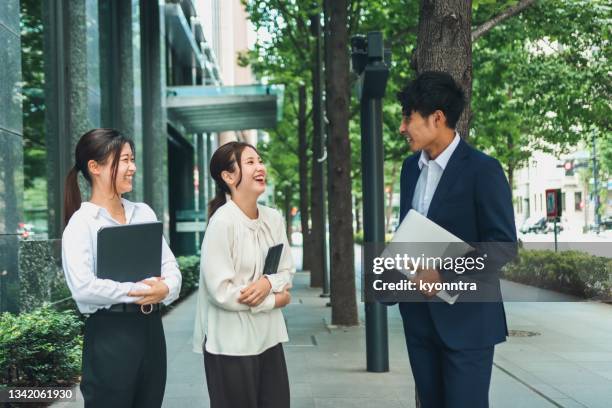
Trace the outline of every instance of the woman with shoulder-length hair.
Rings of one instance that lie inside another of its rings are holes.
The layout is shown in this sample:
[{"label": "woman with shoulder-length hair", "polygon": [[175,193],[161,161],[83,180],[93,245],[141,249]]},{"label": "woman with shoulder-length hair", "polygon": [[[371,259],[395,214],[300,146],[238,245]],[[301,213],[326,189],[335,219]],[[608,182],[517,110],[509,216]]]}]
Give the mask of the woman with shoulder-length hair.
[{"label": "woman with shoulder-length hair", "polygon": [[[62,238],[62,262],[67,284],[81,313],[86,315],[83,351],[81,388],[86,408],[133,407],[151,408],[161,407],[166,383],[166,347],[160,312],[159,303],[169,304],[178,297],[182,279],[174,256],[162,237],[161,278],[147,278],[140,282],[121,282],[98,278],[96,274],[97,244],[97,233],[100,227],[157,221],[156,215],[147,204],[129,202],[121,196],[132,190],[132,182],[135,170],[133,142],[114,129],[92,129],[81,137],[75,148],[75,164],[66,177],[64,204],[66,226]],[[82,174],[91,187],[89,201],[82,202],[78,182],[78,173]]]},{"label": "woman with shoulder-length hair", "polygon": [[[283,218],[279,212],[257,203],[257,199],[266,190],[266,169],[256,149],[247,143],[231,142],[216,149],[210,163],[210,173],[216,184],[217,194],[209,204],[209,219],[201,250],[201,269],[194,337],[194,352],[204,353],[204,363],[211,408],[289,408],[289,386],[286,363],[281,343],[289,340],[284,319],[280,309],[290,303],[289,289],[295,272]],[[284,244],[277,273],[263,275],[264,261],[269,248],[279,244]]]}]

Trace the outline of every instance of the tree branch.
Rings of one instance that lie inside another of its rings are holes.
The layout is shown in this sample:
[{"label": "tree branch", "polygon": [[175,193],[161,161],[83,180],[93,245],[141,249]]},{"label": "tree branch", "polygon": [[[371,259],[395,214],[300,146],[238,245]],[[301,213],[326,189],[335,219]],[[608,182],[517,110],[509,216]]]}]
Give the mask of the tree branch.
[{"label": "tree branch", "polygon": [[349,35],[356,33],[359,28],[359,24],[361,16],[361,12],[362,8],[361,4],[361,0],[353,0],[350,5],[349,18]]},{"label": "tree branch", "polygon": [[528,7],[535,3],[535,0],[521,0],[515,5],[510,7],[481,25],[472,29],[472,42],[474,42],[483,35],[490,31],[494,27],[510,17],[511,17],[519,13]]},{"label": "tree branch", "polygon": [[[280,12],[282,16],[286,26],[286,33],[293,44],[297,53],[302,60],[307,60],[306,56],[303,51],[303,46],[298,42],[294,32],[290,28],[292,24],[292,19],[299,25],[297,26],[302,26],[298,20],[298,18],[293,16],[291,12],[287,9],[283,1],[280,1],[275,4],[276,9]],[[310,48],[310,44],[307,31],[300,37],[306,39],[306,49]]]}]

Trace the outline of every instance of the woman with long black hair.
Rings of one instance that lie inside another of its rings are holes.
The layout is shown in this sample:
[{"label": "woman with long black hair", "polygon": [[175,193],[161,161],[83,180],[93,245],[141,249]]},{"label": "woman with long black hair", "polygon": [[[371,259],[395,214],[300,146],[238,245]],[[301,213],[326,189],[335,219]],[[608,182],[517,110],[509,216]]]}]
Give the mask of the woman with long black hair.
[{"label": "woman with long black hair", "polygon": [[[279,212],[256,202],[266,188],[266,169],[256,149],[247,143],[231,142],[222,146],[213,154],[210,165],[210,173],[216,183],[217,194],[209,204],[209,219],[201,250],[201,270],[194,338],[194,351],[204,354],[204,363],[211,408],[289,408],[289,384],[285,359],[281,343],[288,341],[287,329],[280,309],[290,303],[289,289],[295,272],[283,218]],[[283,248],[277,272],[269,275],[263,275],[264,262],[269,248],[283,243]]]},{"label": "woman with long black hair", "polygon": [[[174,256],[162,237],[161,278],[148,278],[140,282],[121,282],[96,278],[97,234],[100,227],[157,221],[156,215],[147,204],[129,202],[121,196],[132,190],[133,177],[136,170],[134,143],[114,129],[92,129],[81,137],[75,148],[75,164],[66,178],[64,202],[65,226],[62,239],[62,263],[68,286],[81,313],[87,315],[83,349],[81,389],[86,408],[161,407],[166,383],[166,348],[159,303],[169,304],[178,297],[182,279]],[[91,194],[88,201],[82,202],[78,181],[79,172],[91,186]]]}]

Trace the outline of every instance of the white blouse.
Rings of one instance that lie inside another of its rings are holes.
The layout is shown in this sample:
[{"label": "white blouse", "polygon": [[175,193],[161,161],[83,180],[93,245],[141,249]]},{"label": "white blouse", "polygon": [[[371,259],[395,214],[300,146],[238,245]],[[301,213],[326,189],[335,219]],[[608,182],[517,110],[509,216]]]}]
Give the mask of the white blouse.
[{"label": "white blouse", "polygon": [[[289,341],[287,331],[281,310],[275,307],[275,292],[281,292],[286,286],[290,288],[295,269],[286,234],[284,219],[280,213],[269,207],[258,205],[258,219],[249,219],[233,201],[229,200],[216,211],[209,221],[202,245],[200,269],[200,280],[197,298],[197,305],[193,344],[193,351],[201,354],[206,337],[206,351],[212,354],[217,354],[238,356],[259,354],[281,342]],[[266,255],[269,248],[280,243],[284,244],[277,274],[267,275],[273,289],[260,305],[253,307],[239,303],[240,290],[259,279],[262,275]]]},{"label": "white blouse", "polygon": [[[119,282],[108,279],[99,279],[96,274],[97,244],[97,232],[102,226],[120,225],[110,214],[106,209],[89,202],[83,202],[80,207],[71,217],[63,233],[62,242],[62,265],[68,286],[80,312],[84,314],[91,314],[102,308],[108,308],[115,303],[132,303],[141,298],[126,295],[133,289],[145,289],[149,287],[143,283],[125,282]],[[180,291],[182,279],[175,257],[162,236],[162,266],[161,275],[170,292],[162,302],[167,305],[177,299]],[[146,203],[134,203],[122,198],[127,223],[131,224],[157,221],[156,215]]]}]

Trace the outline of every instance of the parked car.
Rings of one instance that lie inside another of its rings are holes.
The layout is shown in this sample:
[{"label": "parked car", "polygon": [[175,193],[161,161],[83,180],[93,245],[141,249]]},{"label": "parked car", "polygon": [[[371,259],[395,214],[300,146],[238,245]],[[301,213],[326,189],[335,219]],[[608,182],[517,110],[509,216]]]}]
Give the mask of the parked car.
[{"label": "parked car", "polygon": [[600,230],[607,230],[612,229],[612,216],[607,216],[603,218],[602,218],[600,222]]},{"label": "parked car", "polygon": [[547,221],[545,217],[529,217],[523,224],[519,230],[520,232],[525,234],[530,233],[545,233],[547,230]]},{"label": "parked car", "polygon": [[[552,222],[547,222],[545,231],[543,232],[553,232],[554,228],[554,223]],[[557,232],[559,232],[563,231],[563,225],[558,221],[556,224],[556,228]]]}]

